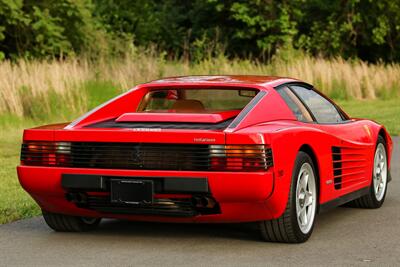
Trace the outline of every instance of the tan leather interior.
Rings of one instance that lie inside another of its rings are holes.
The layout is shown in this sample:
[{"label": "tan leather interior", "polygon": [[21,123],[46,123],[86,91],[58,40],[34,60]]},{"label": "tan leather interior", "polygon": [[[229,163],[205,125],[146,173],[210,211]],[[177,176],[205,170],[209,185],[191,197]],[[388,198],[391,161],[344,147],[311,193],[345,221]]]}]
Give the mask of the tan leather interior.
[{"label": "tan leather interior", "polygon": [[171,109],[176,111],[177,112],[189,112],[187,113],[201,112],[205,111],[205,108],[201,101],[197,100],[187,99],[183,100],[178,100],[172,105]]}]

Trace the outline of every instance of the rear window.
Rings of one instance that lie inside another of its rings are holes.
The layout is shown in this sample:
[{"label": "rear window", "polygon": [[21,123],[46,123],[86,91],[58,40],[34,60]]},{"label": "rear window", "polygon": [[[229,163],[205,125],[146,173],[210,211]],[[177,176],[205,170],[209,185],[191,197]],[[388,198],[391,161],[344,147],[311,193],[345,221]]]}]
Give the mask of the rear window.
[{"label": "rear window", "polygon": [[157,90],[148,92],[144,97],[138,109],[139,112],[169,112],[200,113],[204,113],[229,110],[240,110],[244,108],[258,92],[257,90],[241,89],[231,90],[233,89],[166,89],[164,90]]}]

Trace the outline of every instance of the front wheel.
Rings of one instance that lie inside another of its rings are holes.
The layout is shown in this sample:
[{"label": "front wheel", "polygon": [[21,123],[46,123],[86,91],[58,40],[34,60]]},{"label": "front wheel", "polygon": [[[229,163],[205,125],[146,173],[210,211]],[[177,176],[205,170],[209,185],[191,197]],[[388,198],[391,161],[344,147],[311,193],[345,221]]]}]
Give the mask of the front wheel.
[{"label": "front wheel", "polygon": [[286,209],[283,215],[276,220],[262,221],[260,225],[261,234],[264,240],[275,242],[298,243],[304,242],[310,237],[313,230],[316,213],[318,197],[316,172],[312,160],[308,154],[300,151],[297,156],[292,176],[292,181],[290,189],[289,197]]},{"label": "front wheel", "polygon": [[372,179],[370,187],[368,194],[352,201],[347,205],[351,207],[373,209],[380,208],[385,200],[387,188],[388,177],[387,156],[386,147],[386,143],[383,137],[379,135],[376,147],[374,157]]},{"label": "front wheel", "polygon": [[56,231],[61,232],[81,232],[93,230],[98,226],[101,220],[100,218],[96,218],[82,217],[59,214],[42,211],[43,218],[49,227]]}]

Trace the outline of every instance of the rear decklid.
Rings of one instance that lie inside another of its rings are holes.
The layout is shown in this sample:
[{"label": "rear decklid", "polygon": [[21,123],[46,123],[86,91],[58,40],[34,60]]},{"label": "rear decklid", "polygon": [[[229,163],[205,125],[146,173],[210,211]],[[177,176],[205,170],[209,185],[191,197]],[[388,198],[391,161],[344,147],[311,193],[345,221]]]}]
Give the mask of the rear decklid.
[{"label": "rear decklid", "polygon": [[[62,124],[28,129],[24,131],[24,140],[47,141],[91,142],[144,143],[153,143],[200,144],[225,144],[225,136],[224,131],[234,118],[220,121],[216,120],[213,122],[192,122],[160,121],[162,122],[148,120],[144,121],[129,119],[126,118],[121,121],[117,121],[117,117],[87,125],[82,127],[70,129],[66,127],[66,124]],[[204,117],[199,120],[204,120]]]},{"label": "rear decklid", "polygon": [[118,123],[123,122],[179,122],[202,123],[206,123],[215,124],[237,116],[241,110],[231,110],[229,111],[225,111],[210,113],[171,113],[167,112],[161,113],[149,113],[145,112],[133,113],[125,113],[118,117],[118,118],[114,121]]},{"label": "rear decklid", "polygon": [[227,128],[232,122],[239,111],[224,111],[226,112],[206,113],[202,114],[190,113],[125,113],[118,117],[94,123],[83,127],[85,129],[126,129],[131,131],[144,132],[168,132],[168,130],[181,130],[179,132],[199,130],[203,132],[206,131],[218,131],[220,132]]}]

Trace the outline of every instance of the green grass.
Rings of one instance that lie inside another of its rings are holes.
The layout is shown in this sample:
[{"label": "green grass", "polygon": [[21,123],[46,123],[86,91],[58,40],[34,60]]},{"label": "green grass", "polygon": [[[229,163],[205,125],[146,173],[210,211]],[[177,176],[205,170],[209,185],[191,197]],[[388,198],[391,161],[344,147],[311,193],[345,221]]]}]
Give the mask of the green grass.
[{"label": "green grass", "polygon": [[[37,119],[19,119],[13,116],[0,115],[0,193],[0,224],[34,216],[40,214],[40,209],[25,191],[20,187],[16,173],[16,167],[19,163],[19,156],[21,139],[23,129],[42,124],[68,120],[79,114],[69,114],[65,111],[58,114],[54,114],[47,119],[43,118]],[[385,125],[392,135],[400,135],[400,99],[396,98],[388,100],[378,100],[358,101],[354,100],[346,101],[338,101],[339,105],[349,114],[353,117],[361,117],[373,119]],[[87,90],[90,100],[88,106],[93,107],[118,93],[111,84],[102,85],[109,91],[105,94],[97,95],[97,98],[90,97],[97,94],[96,84],[90,84]]]},{"label": "green grass", "polygon": [[371,100],[347,100],[337,101],[340,107],[352,117],[357,118],[367,118],[383,124],[390,133],[392,135],[400,136],[400,98],[391,98],[393,99],[381,100],[383,99]]},{"label": "green grass", "polygon": [[2,128],[0,134],[0,193],[0,224],[9,222],[20,219],[34,216],[39,214],[40,210],[39,208],[30,197],[21,187],[18,181],[16,173],[16,167],[19,162],[20,145],[22,136],[22,132],[20,128]]}]

